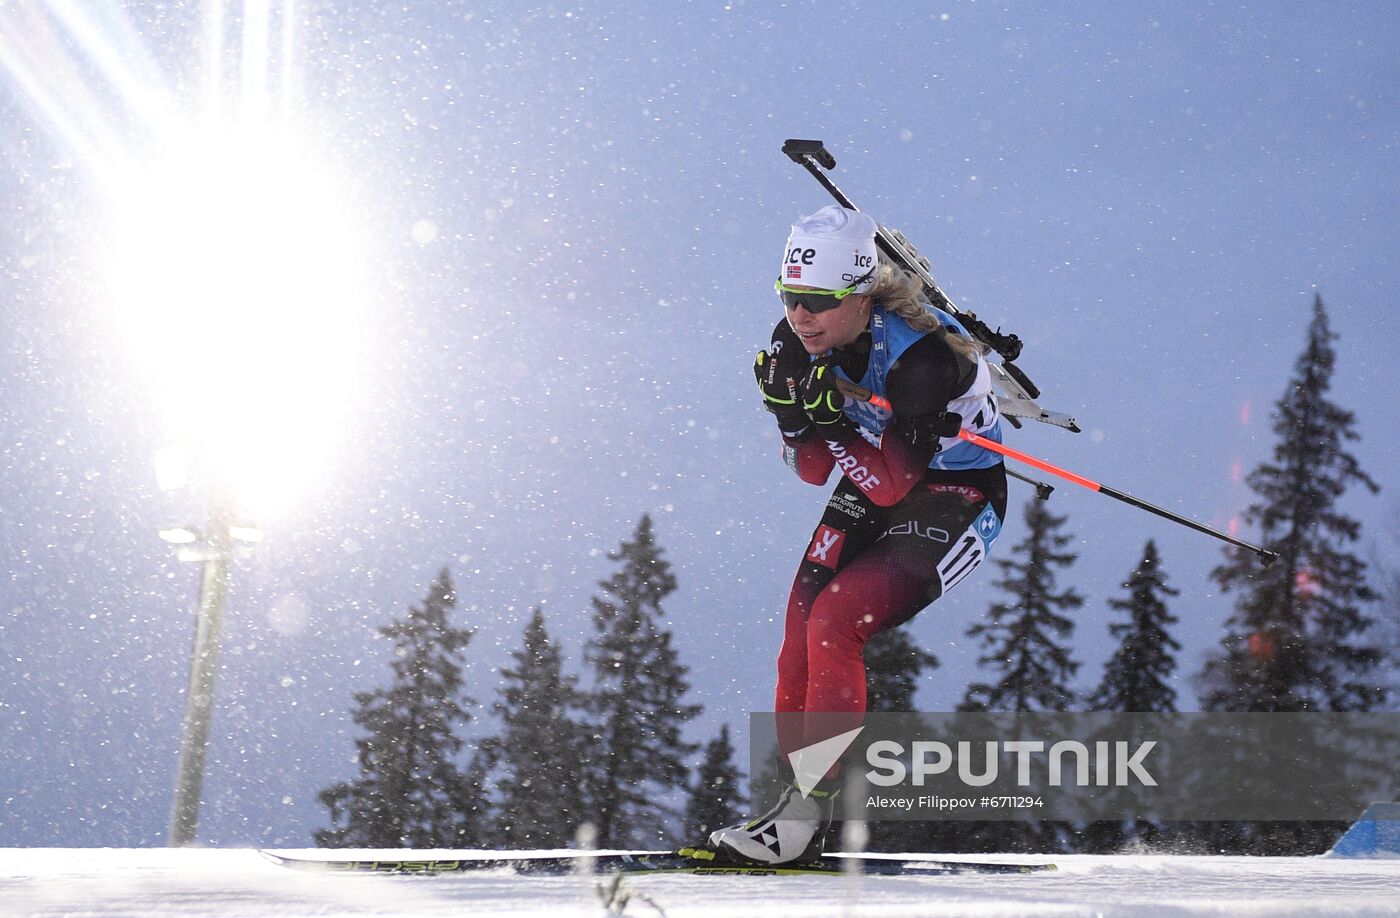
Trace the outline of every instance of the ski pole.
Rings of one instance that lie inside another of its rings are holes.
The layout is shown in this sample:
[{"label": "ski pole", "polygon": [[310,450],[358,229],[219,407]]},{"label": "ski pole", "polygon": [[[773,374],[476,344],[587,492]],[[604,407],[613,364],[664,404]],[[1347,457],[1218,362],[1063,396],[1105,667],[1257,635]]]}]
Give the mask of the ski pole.
[{"label": "ski pole", "polygon": [[[1046,461],[962,429],[958,434],[959,438],[1089,489],[1098,492],[1220,540],[1255,553],[1263,564],[1267,565],[1278,559],[1276,553],[1240,540],[1200,523],[1157,506],[1131,495],[1054,465]],[[847,396],[885,410],[892,410],[889,401],[861,387],[838,380],[838,388]]]},{"label": "ski pole", "polygon": [[1053,486],[1020,473],[1012,469],[1008,468],[1006,472],[1008,476],[1024,482],[1034,487],[1036,491],[1037,498],[1041,500],[1048,500],[1054,489]]}]

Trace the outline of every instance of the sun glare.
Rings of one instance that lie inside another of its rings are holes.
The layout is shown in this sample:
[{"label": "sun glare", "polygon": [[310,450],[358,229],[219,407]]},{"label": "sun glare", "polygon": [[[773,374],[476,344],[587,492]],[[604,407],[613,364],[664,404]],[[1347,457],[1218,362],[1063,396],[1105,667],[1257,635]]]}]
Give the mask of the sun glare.
[{"label": "sun glare", "polygon": [[312,482],[327,460],[354,402],[363,323],[363,258],[354,211],[327,169],[295,137],[271,131],[225,130],[190,138],[126,170],[112,187],[106,287],[113,307],[171,431],[216,479],[243,502],[279,505]]},{"label": "sun glare", "polygon": [[295,0],[210,0],[201,10],[202,35],[190,42],[201,64],[190,73],[165,73],[129,10],[119,5],[37,0],[7,8],[0,18],[0,74],[105,202],[106,233],[92,248],[103,264],[98,281],[121,337],[126,337],[169,431],[169,444],[187,455],[196,478],[226,495],[276,504],[306,486],[324,466],[352,407],[361,352],[365,290],[360,273],[367,260],[365,208],[352,203],[328,156],[315,154],[314,137],[291,128],[315,122],[301,104],[300,29],[304,18]]}]

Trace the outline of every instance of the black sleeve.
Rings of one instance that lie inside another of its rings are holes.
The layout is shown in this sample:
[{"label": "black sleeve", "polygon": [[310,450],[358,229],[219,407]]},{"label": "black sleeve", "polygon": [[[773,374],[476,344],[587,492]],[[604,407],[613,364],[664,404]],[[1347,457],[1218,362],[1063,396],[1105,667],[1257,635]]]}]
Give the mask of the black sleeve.
[{"label": "black sleeve", "polygon": [[890,368],[885,387],[895,415],[894,431],[912,445],[928,438],[929,424],[946,410],[948,403],[965,392],[975,379],[977,368],[976,362],[951,346],[947,341],[948,332],[940,329],[927,334],[908,348]]}]

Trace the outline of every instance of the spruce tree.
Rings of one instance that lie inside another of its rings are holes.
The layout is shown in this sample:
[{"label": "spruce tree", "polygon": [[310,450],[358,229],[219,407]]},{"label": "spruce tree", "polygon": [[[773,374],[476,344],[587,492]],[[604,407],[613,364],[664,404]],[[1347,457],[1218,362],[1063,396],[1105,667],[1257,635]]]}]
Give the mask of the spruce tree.
[{"label": "spruce tree", "polygon": [[685,783],[687,772],[685,760],[699,748],[682,740],[681,727],[700,712],[700,706],[685,704],[688,668],[681,664],[669,631],[662,627],[662,601],[678,587],[669,563],[662,558],[649,515],[643,515],[633,536],[607,557],[621,565],[611,577],[599,583],[603,595],[593,598],[595,633],[585,647],[585,659],[593,673],[593,685],[587,701],[592,748],[582,749],[588,812],[600,847],[650,846],[665,842],[667,820],[680,815],[662,798]]},{"label": "spruce tree", "polygon": [[1385,530],[1388,534],[1388,545],[1384,548],[1377,547],[1373,556],[1373,564],[1378,569],[1380,585],[1379,592],[1381,596],[1377,626],[1379,636],[1378,645],[1389,649],[1382,663],[1390,672],[1390,679],[1387,685],[1387,699],[1396,688],[1395,681],[1400,672],[1400,565],[1393,560],[1400,557],[1400,505],[1396,505],[1391,514]]},{"label": "spruce tree", "polygon": [[730,739],[728,724],[722,726],[718,737],[706,745],[703,758],[690,793],[684,820],[686,836],[699,840],[707,839],[710,832],[733,822],[743,803],[738,789],[742,776],[733,760],[735,751]]},{"label": "spruce tree", "polygon": [[[996,675],[996,680],[970,684],[959,710],[967,712],[1055,712],[1068,710],[1075,697],[1069,683],[1078,669],[1068,645],[1075,623],[1063,613],[1081,607],[1084,599],[1071,588],[1057,592],[1056,568],[1068,568],[1078,556],[1065,550],[1072,537],[1059,531],[1067,519],[1050,514],[1042,500],[1032,499],[1025,507],[1026,538],[1012,548],[1013,557],[995,560],[1003,576],[993,585],[1010,595],[1008,600],[991,604],[985,621],[969,627],[968,636],[981,639],[983,653],[978,662]],[[1059,824],[1037,821],[957,823],[958,844],[961,850],[990,851],[1056,851],[1064,848],[1064,832]]]},{"label": "spruce tree", "polygon": [[1155,542],[1149,539],[1138,565],[1124,585],[1128,592],[1127,598],[1109,600],[1110,607],[1126,614],[1126,620],[1110,624],[1109,633],[1120,642],[1106,665],[1102,680],[1090,699],[1090,708],[1099,711],[1128,712],[1175,712],[1176,692],[1168,681],[1177,667],[1173,652],[1182,648],[1168,630],[1179,621],[1168,609],[1163,597],[1180,593],[1167,585]]},{"label": "spruce tree", "polygon": [[874,713],[916,711],[914,700],[920,680],[926,670],[936,669],[940,663],[935,656],[918,645],[904,629],[896,628],[880,632],[867,643],[864,653],[867,675],[867,710]]},{"label": "spruce tree", "polygon": [[491,798],[490,775],[495,766],[494,751],[488,742],[478,745],[472,753],[462,780],[450,799],[453,810],[461,821],[454,847],[500,847],[497,835],[495,806]]},{"label": "spruce tree", "polygon": [[548,636],[542,610],[536,608],[525,630],[523,648],[511,653],[513,664],[501,671],[502,683],[495,708],[503,724],[502,734],[487,745],[491,764],[502,771],[496,786],[498,796],[495,843],[510,848],[552,848],[568,846],[582,817],[576,756],[583,734],[576,719],[581,703],[575,677],[564,674],[561,650]]},{"label": "spruce tree", "polygon": [[393,648],[392,681],[388,687],[355,694],[354,722],[366,732],[357,742],[360,777],[334,785],[319,795],[329,809],[333,827],[313,833],[317,844],[326,847],[450,847],[459,845],[473,832],[461,812],[461,801],[469,796],[466,779],[453,761],[463,745],[453,728],[469,720],[472,701],[464,692],[461,668],[465,649],[474,635],[471,629],[453,627],[448,620],[456,598],[449,573],[444,567],[422,604],[409,607],[407,615],[378,630]]},{"label": "spruce tree", "polygon": [[1374,621],[1364,608],[1377,597],[1366,581],[1366,564],[1346,548],[1359,539],[1359,524],[1337,506],[1349,485],[1358,484],[1374,494],[1379,488],[1344,445],[1357,440],[1354,415],[1326,399],[1335,365],[1334,339],[1320,295],[1315,297],[1306,344],[1276,411],[1273,428],[1277,438],[1271,462],[1261,463],[1246,479],[1258,498],[1244,513],[1245,522],[1258,524],[1263,542],[1279,554],[1279,561],[1264,567],[1247,551],[1232,548],[1212,574],[1223,591],[1238,594],[1221,654],[1208,661],[1202,673],[1203,705],[1209,711],[1369,711],[1384,703],[1387,693],[1376,670],[1382,658],[1369,633]]},{"label": "spruce tree", "polygon": [[1016,557],[995,560],[1004,576],[994,585],[1009,594],[1011,599],[991,605],[986,621],[972,626],[967,635],[981,639],[984,652],[977,662],[997,673],[997,680],[969,685],[960,711],[1066,711],[1075,697],[1069,683],[1079,667],[1071,658],[1068,644],[1075,623],[1062,613],[1082,606],[1083,598],[1071,588],[1056,592],[1056,568],[1068,568],[1078,556],[1065,550],[1072,537],[1059,531],[1067,518],[1051,515],[1041,501],[1031,500],[1025,508],[1026,538],[1012,549]]},{"label": "spruce tree", "polygon": [[[1125,614],[1125,619],[1109,624],[1109,632],[1119,643],[1105,666],[1102,680],[1089,699],[1090,710],[1126,713],[1167,713],[1176,711],[1176,691],[1168,682],[1177,667],[1173,652],[1182,649],[1168,629],[1179,621],[1168,609],[1164,598],[1180,593],[1167,585],[1155,540],[1148,540],[1139,563],[1123,585],[1129,593],[1125,599],[1111,599],[1108,606]],[[1141,819],[1090,822],[1076,831],[1076,850],[1095,853],[1118,850],[1131,839],[1153,844],[1164,836],[1162,825]]]},{"label": "spruce tree", "polygon": [[[1379,670],[1383,657],[1367,606],[1378,597],[1367,582],[1367,565],[1348,548],[1359,540],[1359,524],[1337,505],[1349,487],[1358,484],[1373,494],[1380,489],[1345,446],[1358,440],[1354,415],[1327,399],[1335,366],[1335,341],[1321,297],[1315,295],[1305,344],[1286,388],[1275,407],[1273,460],[1259,464],[1245,480],[1258,498],[1245,510],[1244,521],[1258,526],[1263,543],[1279,554],[1278,561],[1265,567],[1244,550],[1230,550],[1212,575],[1224,592],[1237,594],[1221,651],[1206,662],[1198,680],[1205,710],[1273,713],[1370,711],[1385,704],[1389,691]],[[1346,823],[1236,822],[1206,826],[1212,850],[1256,854],[1312,854],[1327,849]],[[1349,762],[1308,761],[1316,776],[1301,785],[1322,785]]]}]

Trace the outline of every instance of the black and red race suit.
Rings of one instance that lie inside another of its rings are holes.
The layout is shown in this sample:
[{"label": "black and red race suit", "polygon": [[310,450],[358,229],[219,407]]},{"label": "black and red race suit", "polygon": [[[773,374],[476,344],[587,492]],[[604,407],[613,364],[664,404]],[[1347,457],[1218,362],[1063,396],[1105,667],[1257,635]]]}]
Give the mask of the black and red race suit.
[{"label": "black and red race suit", "polygon": [[[787,462],[806,483],[825,484],[834,468],[842,475],[804,553],[787,604],[783,641],[778,659],[775,710],[780,713],[818,712],[849,715],[849,727],[857,726],[866,709],[865,645],[874,635],[905,622],[971,574],[987,556],[1006,512],[1006,478],[1003,464],[967,469],[930,468],[940,444],[932,422],[970,387],[982,361],[948,344],[945,331],[936,329],[909,346],[888,369],[884,389],[895,416],[873,444],[848,428],[845,436],[827,440],[809,431],[783,438]],[[804,718],[779,718],[779,741],[783,755],[833,734],[843,719],[823,718],[819,736],[801,728]],[[861,380],[871,356],[869,333],[833,354],[849,379]]]}]

